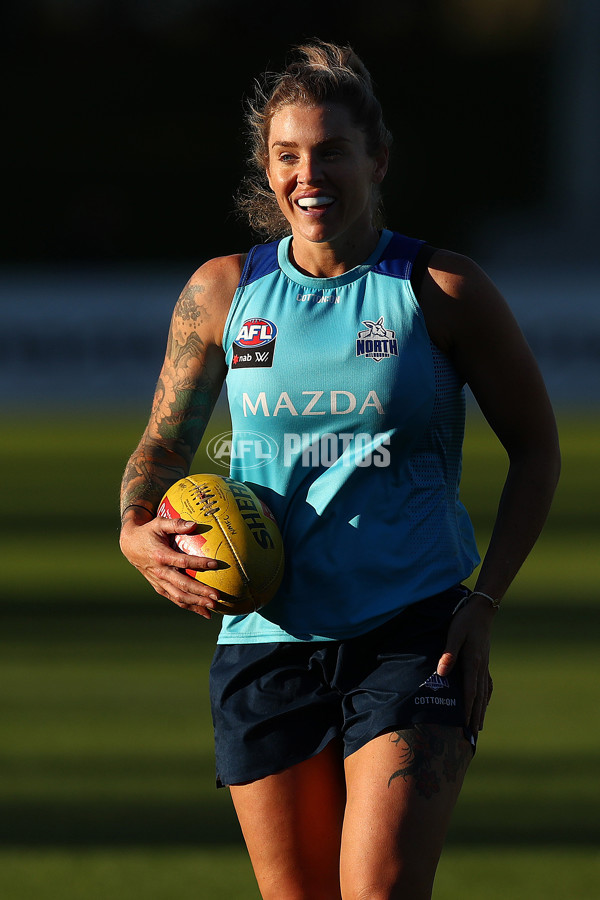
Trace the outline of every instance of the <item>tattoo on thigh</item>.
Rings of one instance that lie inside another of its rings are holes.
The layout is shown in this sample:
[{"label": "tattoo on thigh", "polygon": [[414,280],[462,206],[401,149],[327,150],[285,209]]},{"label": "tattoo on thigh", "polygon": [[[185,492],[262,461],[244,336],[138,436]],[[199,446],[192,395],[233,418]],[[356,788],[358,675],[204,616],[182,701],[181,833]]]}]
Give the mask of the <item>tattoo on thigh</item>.
[{"label": "tattoo on thigh", "polygon": [[417,725],[408,729],[399,730],[390,734],[390,740],[397,745],[400,755],[401,767],[389,777],[388,788],[394,779],[400,777],[405,781],[413,777],[416,790],[424,798],[429,799],[440,791],[442,777],[448,783],[454,783],[465,771],[472,753],[466,741],[457,733],[456,729],[430,725]]}]

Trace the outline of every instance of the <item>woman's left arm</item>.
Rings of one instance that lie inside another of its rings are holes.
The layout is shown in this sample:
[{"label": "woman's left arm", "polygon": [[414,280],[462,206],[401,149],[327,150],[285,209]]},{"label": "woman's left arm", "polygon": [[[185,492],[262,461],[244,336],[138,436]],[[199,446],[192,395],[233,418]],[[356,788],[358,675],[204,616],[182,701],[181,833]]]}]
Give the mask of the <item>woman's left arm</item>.
[{"label": "woman's left arm", "polygon": [[[440,250],[433,256],[423,287],[422,305],[432,339],[449,357],[472,391],[484,415],[507,452],[509,464],[492,535],[474,589],[498,601],[503,597],[538,537],[548,514],[560,472],[560,453],[555,419],[542,377],[532,353],[516,321],[497,288],[477,265],[467,258]],[[491,623],[496,610],[485,597],[476,594],[455,616],[449,633],[446,651],[440,660],[438,674],[448,674],[460,654],[465,676],[466,701],[471,725],[477,731],[482,725],[491,685],[488,669]]]}]

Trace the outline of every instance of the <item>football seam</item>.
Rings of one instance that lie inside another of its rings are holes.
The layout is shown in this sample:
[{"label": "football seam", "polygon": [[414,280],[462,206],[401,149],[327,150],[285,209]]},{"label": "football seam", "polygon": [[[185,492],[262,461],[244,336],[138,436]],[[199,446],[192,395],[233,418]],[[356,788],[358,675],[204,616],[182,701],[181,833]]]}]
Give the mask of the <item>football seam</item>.
[{"label": "football seam", "polygon": [[234,545],[227,534],[222,524],[215,514],[212,514],[219,527],[223,537],[229,546],[232,553],[235,558],[240,570],[248,585],[250,585],[250,579],[244,566]]},{"label": "football seam", "polygon": [[[221,532],[228,544],[239,566],[241,572],[246,581],[246,585],[253,602],[255,612],[262,607],[258,603],[258,598],[255,591],[252,586],[252,581],[247,572],[233,544],[226,533],[222,524],[215,514],[214,516],[215,520],[218,524]],[[261,586],[261,592],[267,590],[272,583],[277,580],[281,571],[283,564],[283,554],[280,552],[277,568],[272,577]]]}]

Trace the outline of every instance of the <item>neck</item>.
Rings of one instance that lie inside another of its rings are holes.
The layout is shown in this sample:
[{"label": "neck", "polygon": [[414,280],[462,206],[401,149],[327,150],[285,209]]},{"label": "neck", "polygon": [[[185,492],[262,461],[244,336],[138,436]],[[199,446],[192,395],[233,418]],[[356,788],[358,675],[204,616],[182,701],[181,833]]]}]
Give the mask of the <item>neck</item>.
[{"label": "neck", "polygon": [[380,237],[379,232],[373,227],[370,231],[361,235],[359,239],[345,242],[343,246],[336,242],[325,242],[321,243],[311,242],[294,235],[290,247],[290,260],[301,273],[314,277],[336,277],[365,262],[375,249]]}]

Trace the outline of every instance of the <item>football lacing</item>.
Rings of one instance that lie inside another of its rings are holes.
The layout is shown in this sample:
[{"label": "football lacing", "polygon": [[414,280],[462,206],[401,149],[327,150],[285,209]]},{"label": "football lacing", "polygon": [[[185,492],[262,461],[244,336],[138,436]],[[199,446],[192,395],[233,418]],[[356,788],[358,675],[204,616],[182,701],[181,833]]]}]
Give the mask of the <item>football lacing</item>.
[{"label": "football lacing", "polygon": [[199,499],[196,505],[202,505],[204,514],[209,515],[213,515],[220,512],[215,494],[210,491],[207,485],[196,486],[195,492]]}]

